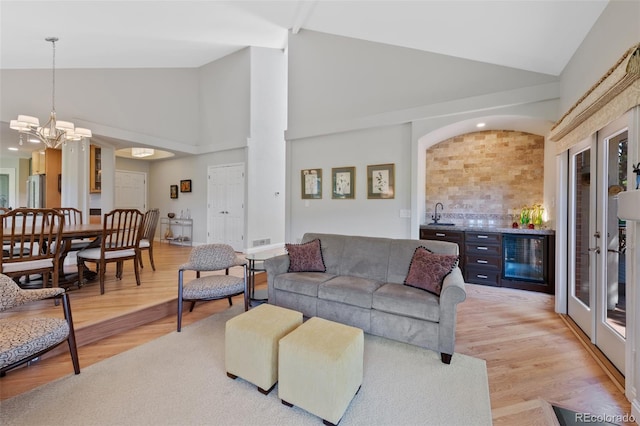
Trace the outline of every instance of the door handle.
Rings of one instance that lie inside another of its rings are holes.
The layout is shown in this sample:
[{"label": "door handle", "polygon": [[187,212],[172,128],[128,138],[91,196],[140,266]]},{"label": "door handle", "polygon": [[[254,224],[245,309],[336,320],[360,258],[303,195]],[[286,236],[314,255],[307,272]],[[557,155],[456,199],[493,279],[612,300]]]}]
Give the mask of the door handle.
[{"label": "door handle", "polygon": [[597,247],[593,248],[589,248],[588,250],[589,252],[594,251],[597,253],[595,254],[600,254],[601,250],[600,247]]}]

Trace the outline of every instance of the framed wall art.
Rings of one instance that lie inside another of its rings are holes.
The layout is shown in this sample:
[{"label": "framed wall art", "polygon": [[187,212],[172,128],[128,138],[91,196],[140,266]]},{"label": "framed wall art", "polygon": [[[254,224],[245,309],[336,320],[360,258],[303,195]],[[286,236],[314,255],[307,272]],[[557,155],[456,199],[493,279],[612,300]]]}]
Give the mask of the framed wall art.
[{"label": "framed wall art", "polygon": [[301,171],[301,179],[302,199],[322,199],[322,169],[305,169]]},{"label": "framed wall art", "polygon": [[177,199],[178,197],[178,185],[170,185],[170,198],[173,199]]},{"label": "framed wall art", "polygon": [[393,199],[395,195],[395,185],[394,180],[395,168],[395,164],[381,164],[379,165],[371,165],[367,166],[367,177],[368,199]]},{"label": "framed wall art", "polygon": [[343,167],[339,168],[332,168],[332,199],[355,199],[355,167]]},{"label": "framed wall art", "polygon": [[190,180],[181,180],[180,183],[180,192],[181,192],[185,193],[192,192],[192,186],[191,182],[193,182],[189,179]]}]

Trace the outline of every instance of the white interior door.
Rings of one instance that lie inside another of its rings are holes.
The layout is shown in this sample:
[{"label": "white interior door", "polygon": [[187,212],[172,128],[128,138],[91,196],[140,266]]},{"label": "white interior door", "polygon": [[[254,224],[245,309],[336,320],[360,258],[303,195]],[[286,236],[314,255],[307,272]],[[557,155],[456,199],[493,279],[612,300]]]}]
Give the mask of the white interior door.
[{"label": "white interior door", "polygon": [[223,243],[231,245],[237,251],[242,251],[244,247],[244,205],[245,181],[244,164],[229,165],[210,167],[208,171],[208,234],[207,243]]},{"label": "white interior door", "polygon": [[140,172],[125,171],[117,170],[115,177],[115,208],[124,209],[137,209],[144,213],[147,209],[147,198],[146,173]]},{"label": "white interior door", "polygon": [[597,136],[570,150],[569,181],[569,242],[568,313],[595,344],[624,375],[625,369],[626,320],[625,245],[625,223],[617,217],[617,193],[626,190],[627,180],[627,118],[623,117],[598,132]]}]

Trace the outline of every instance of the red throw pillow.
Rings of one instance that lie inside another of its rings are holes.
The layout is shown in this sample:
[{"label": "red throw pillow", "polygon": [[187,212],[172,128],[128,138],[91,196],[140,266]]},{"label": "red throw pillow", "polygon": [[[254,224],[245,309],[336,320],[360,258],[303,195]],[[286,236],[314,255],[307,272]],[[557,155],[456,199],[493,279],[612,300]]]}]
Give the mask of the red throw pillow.
[{"label": "red throw pillow", "polygon": [[285,246],[289,256],[289,265],[288,272],[326,272],[321,250],[321,244],[319,239],[316,239],[303,244],[285,244]]},{"label": "red throw pillow", "polygon": [[455,255],[446,255],[433,253],[424,247],[420,246],[414,252],[409,269],[409,271],[404,283],[406,285],[418,288],[439,296],[441,291],[444,278],[451,272],[456,265],[459,257]]}]

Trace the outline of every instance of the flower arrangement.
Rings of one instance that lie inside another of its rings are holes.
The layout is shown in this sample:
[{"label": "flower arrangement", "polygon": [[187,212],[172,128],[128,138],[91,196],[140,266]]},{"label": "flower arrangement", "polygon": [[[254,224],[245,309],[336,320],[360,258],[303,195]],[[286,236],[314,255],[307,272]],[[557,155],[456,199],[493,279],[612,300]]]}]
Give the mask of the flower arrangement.
[{"label": "flower arrangement", "polygon": [[[520,215],[519,225],[524,228],[527,227],[533,230],[536,226],[539,227],[543,224],[544,211],[544,207],[540,204],[535,204],[531,206],[523,206],[521,210]],[[515,222],[514,225],[518,225]]]}]

